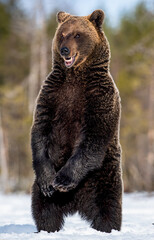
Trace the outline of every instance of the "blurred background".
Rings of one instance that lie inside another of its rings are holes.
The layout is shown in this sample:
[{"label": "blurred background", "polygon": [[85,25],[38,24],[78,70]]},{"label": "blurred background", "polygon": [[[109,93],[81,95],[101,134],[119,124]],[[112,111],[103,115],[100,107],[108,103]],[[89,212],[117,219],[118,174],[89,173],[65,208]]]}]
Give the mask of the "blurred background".
[{"label": "blurred background", "polygon": [[34,177],[32,169],[32,162],[30,146],[30,131],[35,100],[42,82],[50,71],[52,66],[51,55],[51,48],[52,40],[57,26],[56,19],[56,14],[59,10],[68,12],[75,15],[87,15],[96,9],[100,9],[104,10],[106,16],[103,28],[107,36],[110,43],[112,56],[111,59],[111,72],[120,92],[122,103],[121,134],[121,141],[123,152],[123,159],[122,164],[123,170],[124,188],[126,192],[137,191],[154,191],[154,0],[131,0],[127,1],[119,0],[116,1],[112,0],[73,0],[0,0],[0,191],[6,192],[23,191],[30,192],[31,185]]}]

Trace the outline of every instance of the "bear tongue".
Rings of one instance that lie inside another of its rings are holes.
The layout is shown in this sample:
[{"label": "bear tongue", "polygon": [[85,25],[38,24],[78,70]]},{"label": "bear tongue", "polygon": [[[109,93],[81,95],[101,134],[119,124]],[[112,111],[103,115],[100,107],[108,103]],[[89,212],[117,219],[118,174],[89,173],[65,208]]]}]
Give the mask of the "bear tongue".
[{"label": "bear tongue", "polygon": [[65,66],[68,67],[72,66],[75,60],[75,57],[74,56],[72,57],[68,60],[65,60]]}]

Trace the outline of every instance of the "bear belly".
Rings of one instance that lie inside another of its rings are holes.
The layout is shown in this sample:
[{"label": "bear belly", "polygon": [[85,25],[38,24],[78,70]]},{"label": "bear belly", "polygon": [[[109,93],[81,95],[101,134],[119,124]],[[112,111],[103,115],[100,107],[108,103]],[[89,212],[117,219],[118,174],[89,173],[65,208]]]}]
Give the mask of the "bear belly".
[{"label": "bear belly", "polygon": [[53,121],[52,126],[53,126],[51,149],[50,147],[51,153],[51,157],[53,160],[55,167],[56,171],[57,171],[62,167],[63,167],[72,154],[74,149],[78,146],[82,139],[82,131],[84,124],[84,113],[83,96],[80,90],[77,86],[65,85],[62,89],[60,89],[57,95],[59,96],[63,96],[62,98],[60,97],[57,102],[57,107]]}]

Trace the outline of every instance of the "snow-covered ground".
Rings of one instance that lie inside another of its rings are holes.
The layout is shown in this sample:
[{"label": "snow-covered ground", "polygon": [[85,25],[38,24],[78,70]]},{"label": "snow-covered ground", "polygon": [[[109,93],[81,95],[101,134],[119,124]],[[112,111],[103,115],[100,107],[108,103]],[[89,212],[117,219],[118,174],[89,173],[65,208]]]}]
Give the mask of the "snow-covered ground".
[{"label": "snow-covered ground", "polygon": [[81,219],[77,213],[73,216],[67,217],[63,229],[59,232],[52,233],[42,232],[38,234],[34,233],[36,230],[34,223],[31,216],[30,205],[30,196],[21,194],[17,195],[7,195],[0,194],[0,240],[46,240],[50,239],[59,240],[154,240],[154,193],[150,195],[146,193],[135,193],[131,194],[125,194],[123,201],[123,221],[122,228],[121,232],[113,231],[109,234],[99,232],[91,228],[88,223]]}]

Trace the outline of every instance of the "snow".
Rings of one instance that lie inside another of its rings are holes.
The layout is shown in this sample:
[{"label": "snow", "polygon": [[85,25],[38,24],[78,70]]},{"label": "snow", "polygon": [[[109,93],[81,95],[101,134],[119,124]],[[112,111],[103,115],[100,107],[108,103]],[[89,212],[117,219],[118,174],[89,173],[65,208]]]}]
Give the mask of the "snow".
[{"label": "snow", "polygon": [[130,194],[124,194],[123,203],[123,217],[122,230],[119,232],[114,230],[110,234],[97,231],[91,228],[87,222],[81,219],[79,215],[70,216],[66,218],[64,227],[61,231],[53,233],[49,233],[45,232],[36,233],[36,228],[33,221],[31,214],[30,206],[31,202],[29,195],[19,194],[14,194],[6,195],[0,194],[0,240],[46,240],[50,239],[59,240],[120,240],[154,240],[154,193],[149,194],[147,193],[134,193]]}]

